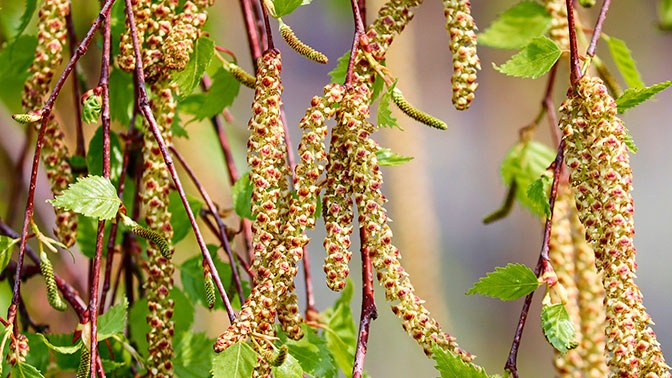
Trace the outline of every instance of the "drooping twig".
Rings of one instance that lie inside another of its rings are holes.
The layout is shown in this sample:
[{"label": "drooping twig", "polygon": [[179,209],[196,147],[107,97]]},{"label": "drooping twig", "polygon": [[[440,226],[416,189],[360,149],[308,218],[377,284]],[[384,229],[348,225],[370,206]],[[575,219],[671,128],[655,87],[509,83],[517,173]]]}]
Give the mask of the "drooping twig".
[{"label": "drooping twig", "polygon": [[[557,154],[555,159],[551,166],[554,174],[549,201],[550,209],[550,213],[546,220],[541,250],[537,264],[534,270],[535,275],[539,277],[545,265],[550,263],[549,254],[549,246],[551,234],[553,212],[559,184],[564,157],[564,140],[561,140],[558,146]],[[510,352],[505,365],[505,369],[515,378],[519,377],[517,369],[517,356],[528,314],[534,292],[532,292],[525,297],[518,324],[515,333]]]},{"label": "drooping twig", "polygon": [[595,54],[596,46],[600,36],[602,27],[604,22],[606,18],[606,14],[610,5],[611,0],[604,0],[600,13],[596,22],[590,44],[587,50],[586,54],[592,58]]},{"label": "drooping twig", "polygon": [[364,362],[367,350],[369,331],[371,321],[376,319],[378,316],[374,298],[373,277],[373,271],[371,259],[368,248],[364,247],[366,244],[366,231],[364,227],[360,227],[360,232],[361,248],[360,248],[362,264],[362,301],[358,337],[353,368],[352,378],[361,378],[363,373]]},{"label": "drooping twig", "polygon": [[136,86],[138,89],[138,108],[147,121],[149,127],[149,131],[153,134],[160,148],[162,156],[187,214],[203,257],[211,270],[217,288],[223,300],[230,321],[235,320],[235,314],[227,294],[222,284],[213,261],[207,248],[193,213],[187,201],[186,195],[165,142],[162,137],[160,131],[149,104],[149,100],[145,86],[144,72],[141,59],[142,56],[140,50],[134,16],[132,10],[131,0],[125,0],[126,4],[126,14],[133,43],[133,47],[135,55],[135,74]]},{"label": "drooping twig", "polygon": [[260,45],[259,24],[258,20],[255,16],[255,12],[254,7],[257,2],[252,0],[240,0],[241,8],[243,15],[243,19],[245,24],[245,28],[253,64],[253,67],[256,73],[257,64],[256,61],[262,54],[262,49]]},{"label": "drooping twig", "polygon": [[580,60],[578,52],[577,41],[577,36],[574,15],[573,4],[573,0],[566,0],[569,33],[570,45],[570,81],[573,86],[580,79],[581,75]]},{"label": "drooping twig", "polygon": [[356,0],[351,0],[351,6],[353,14],[355,29],[350,53],[350,57],[346,74],[345,81],[344,85],[349,85],[353,80],[353,75],[355,60],[356,55],[359,48],[360,38],[365,34],[365,30],[362,13],[360,13],[360,1]]},{"label": "drooping twig", "polygon": [[226,232],[226,226],[217,211],[217,208],[198,178],[179,152],[173,147],[173,146],[169,146],[170,150],[183,167],[200,193],[203,199],[208,207],[218,226],[221,236],[221,240],[225,251],[229,259],[232,272],[232,277],[238,293],[241,303],[243,303],[245,299],[237,263],[236,265],[234,257]]},{"label": "drooping twig", "polygon": [[[41,111],[42,120],[35,147],[31,172],[30,181],[24,219],[19,246],[19,254],[17,260],[17,278],[20,277],[21,272],[26,249],[26,243],[30,225],[34,212],[34,201],[37,177],[39,167],[40,155],[47,126],[55,102],[62,89],[65,82],[76,64],[79,60],[86,52],[93,38],[114,2],[114,0],[106,0],[96,19],[58,79],[50,95]],[[16,279],[13,289],[12,303],[8,309],[8,314],[7,318],[8,322],[13,323],[16,316],[20,287],[20,279]],[[15,326],[15,335],[18,330]]]}]

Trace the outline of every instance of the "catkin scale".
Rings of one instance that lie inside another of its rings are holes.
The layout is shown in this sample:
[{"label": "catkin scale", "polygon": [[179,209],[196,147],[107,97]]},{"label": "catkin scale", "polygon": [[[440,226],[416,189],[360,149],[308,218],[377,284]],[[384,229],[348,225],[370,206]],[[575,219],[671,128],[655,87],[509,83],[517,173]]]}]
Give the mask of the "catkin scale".
[{"label": "catkin scale", "polygon": [[281,36],[290,48],[299,54],[309,59],[318,63],[324,64],[328,63],[328,58],[322,53],[309,46],[304,43],[296,36],[291,28],[287,24],[281,23],[280,26],[280,32]]},{"label": "catkin scale", "polygon": [[403,95],[402,91],[395,87],[392,91],[391,96],[394,102],[405,114],[419,122],[431,127],[442,130],[448,129],[446,123],[433,116],[418,109],[408,102]]},{"label": "catkin scale", "polygon": [[42,252],[40,256],[40,267],[41,273],[44,278],[47,290],[47,298],[50,305],[55,309],[59,311],[63,311],[67,308],[66,304],[60,296],[58,290],[54,277],[53,266],[51,262],[45,252]]}]

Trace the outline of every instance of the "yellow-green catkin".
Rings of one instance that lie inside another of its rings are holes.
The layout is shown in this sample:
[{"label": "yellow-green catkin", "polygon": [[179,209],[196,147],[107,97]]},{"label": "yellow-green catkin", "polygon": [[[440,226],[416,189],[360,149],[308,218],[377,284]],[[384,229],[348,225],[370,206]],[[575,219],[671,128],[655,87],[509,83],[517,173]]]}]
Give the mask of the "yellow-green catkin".
[{"label": "yellow-green catkin", "polygon": [[566,163],[570,170],[570,182],[574,190],[579,217],[586,230],[586,238],[595,252],[597,269],[602,272],[602,280],[605,291],[606,331],[606,351],[611,377],[670,377],[669,367],[665,362],[660,346],[651,327],[652,321],[643,304],[641,291],[634,280],[636,267],[633,237],[635,232],[633,219],[632,178],[627,146],[624,142],[625,130],[621,120],[617,116],[617,106],[608,93],[606,87],[599,78],[584,76],[577,83],[560,109],[561,117],[559,124],[565,141]]},{"label": "yellow-green catkin", "polygon": [[318,63],[324,64],[328,63],[328,59],[326,55],[307,45],[298,38],[293,31],[290,26],[286,24],[281,22],[279,27],[281,36],[290,48],[300,55]]},{"label": "yellow-green catkin", "polygon": [[41,251],[40,258],[40,267],[41,273],[45,281],[47,291],[47,295],[48,303],[55,309],[59,311],[64,311],[67,307],[66,303],[60,296],[57,285],[55,281],[54,275],[53,266],[46,253]]},{"label": "yellow-green catkin", "polygon": [[477,28],[470,9],[471,5],[469,0],[443,0],[444,14],[446,18],[446,29],[449,33],[453,67],[452,86],[453,94],[452,101],[456,109],[461,110],[466,110],[474,98],[475,92],[478,86],[476,82],[477,76],[477,71],[481,69],[480,60],[477,54],[477,39],[476,34]]},{"label": "yellow-green catkin", "polygon": [[[30,75],[25,82],[22,103],[25,113],[40,112],[50,92],[50,84],[54,76],[54,70],[62,63],[62,55],[67,35],[67,30],[65,17],[70,11],[69,0],[45,0],[38,12],[38,23],[37,44],[35,52],[35,58],[29,69]],[[50,115],[45,127],[41,156],[54,196],[60,195],[73,181],[73,175],[69,161],[70,155],[65,142],[65,135],[53,115]],[[61,209],[55,207],[56,219],[56,225],[55,234],[65,246],[70,247],[75,244],[76,240],[77,217],[75,213]],[[41,127],[41,123],[33,123],[36,128]]]},{"label": "yellow-green catkin", "polygon": [[554,41],[561,50],[569,51],[569,34],[567,14],[566,1],[564,0],[544,0],[544,5],[551,18],[551,26],[548,32],[550,39]]}]

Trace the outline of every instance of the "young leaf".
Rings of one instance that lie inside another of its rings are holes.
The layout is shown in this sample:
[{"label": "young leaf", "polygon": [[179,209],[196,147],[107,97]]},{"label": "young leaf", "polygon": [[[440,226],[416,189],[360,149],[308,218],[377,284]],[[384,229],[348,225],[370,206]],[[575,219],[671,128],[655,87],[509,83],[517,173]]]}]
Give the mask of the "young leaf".
[{"label": "young leaf", "polygon": [[623,143],[624,142],[628,148],[628,149],[632,154],[637,153],[638,149],[638,148],[634,142],[633,138],[631,134],[627,128],[625,128],[624,139]]},{"label": "young leaf", "polygon": [[529,1],[524,1],[517,4],[503,13],[482,33],[478,34],[478,43],[495,48],[508,49],[515,49],[520,48],[526,45],[533,39],[541,36],[548,30],[551,25],[552,19],[543,6],[535,2]]},{"label": "young leaf", "polygon": [[290,378],[303,377],[304,371],[298,360],[290,354],[288,354],[283,362],[280,366],[276,367],[272,367],[272,370],[274,378]]},{"label": "young leaf", "polygon": [[393,87],[390,87],[390,90],[384,92],[380,99],[378,104],[377,117],[378,126],[381,127],[397,128],[403,131],[402,127],[398,125],[397,119],[393,115],[390,106],[392,99],[391,92]]},{"label": "young leaf", "polygon": [[19,242],[19,239],[13,239],[7,236],[0,235],[0,271],[4,271],[5,268],[8,264],[11,259],[12,253],[11,251],[13,246]]},{"label": "young leaf", "polygon": [[14,378],[44,378],[40,371],[33,366],[23,362],[19,362],[11,368],[11,376]]},{"label": "young leaf", "polygon": [[403,164],[414,159],[413,157],[408,157],[397,154],[393,152],[388,148],[381,148],[376,151],[376,156],[378,160],[378,164],[381,166],[398,166]]},{"label": "young leaf", "polygon": [[59,369],[66,370],[73,370],[77,368],[79,364],[79,355],[78,353],[80,349],[84,348],[80,338],[73,346],[73,333],[67,334],[49,334],[47,339],[42,339],[48,347],[53,351],[54,358]]},{"label": "young leaf", "polygon": [[122,302],[109,308],[108,311],[101,315],[98,320],[98,340],[101,341],[111,337],[116,334],[123,334],[127,319],[128,302],[125,296]]},{"label": "young leaf", "polygon": [[212,363],[212,370],[213,378],[248,378],[252,376],[252,372],[257,363],[257,353],[246,343],[242,342],[238,342],[228,348],[214,357]]},{"label": "young leaf", "polygon": [[212,360],[215,355],[212,347],[214,340],[209,338],[203,333],[193,333],[189,331],[183,332],[175,336],[173,346],[174,346],[175,354],[173,361],[175,376],[182,378],[202,378],[204,373],[212,370]]},{"label": "young leaf", "polygon": [[536,79],[549,71],[561,55],[563,53],[554,42],[548,38],[543,36],[535,38],[504,64],[498,67],[493,64],[493,67],[498,71],[510,76]]},{"label": "young leaf", "polygon": [[622,113],[626,110],[634,107],[646,101],[651,98],[656,94],[666,89],[672,85],[672,81],[667,81],[643,88],[627,88],[622,95],[615,100],[618,108],[618,112]]},{"label": "young leaf", "polygon": [[228,70],[220,67],[212,78],[213,82],[207,93],[199,93],[188,96],[181,102],[181,109],[185,112],[193,115],[199,120],[211,117],[223,111],[223,109],[231,105],[238,95],[240,84],[231,74]]},{"label": "young leaf", "polygon": [[547,339],[552,346],[562,353],[564,353],[571,349],[575,348],[577,344],[574,340],[575,330],[568,313],[566,309],[562,303],[543,305],[541,316],[542,324],[542,328]]},{"label": "young leaf", "polygon": [[309,4],[313,0],[271,0],[272,8],[269,7],[269,12],[274,18],[278,18],[282,17],[291,13],[295,10],[300,6]]},{"label": "young leaf", "polygon": [[117,214],[121,201],[117,196],[115,188],[108,179],[98,176],[88,176],[84,178],[80,178],[74,183],[69,185],[68,189],[64,191],[62,195],[56,197],[52,200],[47,200],[55,207],[61,208],[79,213],[89,217],[93,217],[102,220],[109,220],[114,218]]},{"label": "young leaf", "polygon": [[297,359],[302,369],[307,373],[315,377],[326,378],[331,378],[336,377],[338,373],[337,368],[334,362],[334,356],[330,353],[326,339],[318,334],[313,328],[303,324],[304,337],[297,341],[288,339],[284,332],[278,332],[279,341],[288,347],[289,354]]},{"label": "young leaf", "polygon": [[[97,129],[89,143],[88,150],[86,157],[86,164],[90,175],[102,176],[103,152],[103,130],[101,125]],[[119,178],[121,174],[123,162],[123,154],[120,142],[117,134],[111,131],[110,136],[110,180],[115,183]]]},{"label": "young leaf", "polygon": [[[171,191],[169,198],[169,205],[168,209],[171,214],[171,223],[174,231],[171,243],[176,244],[187,236],[192,229],[192,227],[185,209],[177,191]],[[190,208],[195,216],[198,216],[203,205],[203,203],[194,197],[187,195],[187,200]]]},{"label": "young leaf", "polygon": [[636,67],[636,63],[632,57],[631,52],[626,45],[624,41],[613,37],[604,37],[606,41],[613,59],[620,73],[629,87],[636,88],[643,88],[645,85],[641,78],[640,74]]},{"label": "young leaf", "polygon": [[[84,346],[81,342],[77,342],[75,345],[71,345],[72,343],[72,335],[49,335],[49,340],[42,334],[37,333],[38,337],[40,337],[46,346],[51,350],[60,354],[64,354],[68,355],[75,354],[80,349]],[[65,341],[66,337],[63,336],[70,336],[70,341]],[[64,345],[63,341],[69,343],[68,345]]]},{"label": "young leaf", "polygon": [[50,357],[49,349],[45,343],[42,335],[31,333],[26,333],[25,336],[27,337],[30,350],[26,358],[25,363],[29,364],[33,366],[37,369],[41,371],[46,371],[48,368]]},{"label": "young leaf", "polygon": [[36,9],[37,5],[37,0],[26,0],[26,7],[22,16],[21,15],[20,23],[17,27],[16,32],[15,39],[20,37],[25,30],[29,23]]},{"label": "young leaf", "polygon": [[329,351],[333,354],[335,360],[341,370],[346,376],[352,373],[355,350],[357,330],[352,314],[350,306],[353,295],[353,283],[349,278],[346,286],[332,307],[326,309],[323,313],[322,319],[326,319],[325,332],[325,337]]},{"label": "young leaf", "polygon": [[435,369],[441,373],[441,378],[489,378],[483,368],[477,367],[475,365],[466,363],[450,352],[444,350],[435,344],[432,347],[432,359],[436,362]]},{"label": "young leaf", "polygon": [[332,71],[327,74],[331,77],[331,83],[344,83],[351,52],[348,49],[342,56],[337,59],[337,64]]},{"label": "young leaf", "polygon": [[235,213],[242,218],[245,218],[253,220],[254,216],[252,213],[251,206],[253,186],[251,185],[249,171],[240,177],[234,184],[232,191],[232,196]]},{"label": "young leaf", "polygon": [[214,41],[206,37],[200,37],[196,42],[191,57],[184,70],[178,72],[173,75],[173,80],[178,86],[180,100],[191,94],[198,85],[200,80],[210,63],[214,54]]},{"label": "young leaf", "polygon": [[541,177],[531,183],[527,189],[527,196],[533,207],[533,212],[538,213],[542,213],[549,217],[551,216],[550,207],[548,196],[552,181],[550,176],[542,174]]},{"label": "young leaf", "polygon": [[494,272],[487,273],[486,277],[482,277],[465,295],[479,294],[496,298],[504,301],[517,299],[526,295],[537,289],[540,285],[533,271],[523,264],[515,264],[511,263],[504,267],[496,267]]}]

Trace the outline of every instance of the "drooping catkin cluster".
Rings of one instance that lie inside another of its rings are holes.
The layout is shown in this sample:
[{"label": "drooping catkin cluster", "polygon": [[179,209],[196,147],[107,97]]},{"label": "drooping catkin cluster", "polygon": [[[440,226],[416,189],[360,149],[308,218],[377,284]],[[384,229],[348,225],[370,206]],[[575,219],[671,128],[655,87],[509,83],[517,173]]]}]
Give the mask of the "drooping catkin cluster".
[{"label": "drooping catkin cluster", "polygon": [[551,15],[551,26],[549,30],[549,36],[558,46],[562,50],[569,50],[569,33],[567,15],[566,0],[545,0],[544,3],[546,10]]},{"label": "drooping catkin cluster", "polygon": [[477,76],[477,71],[481,69],[480,62],[476,49],[477,41],[476,32],[477,28],[474,20],[471,15],[470,0],[443,0],[444,14],[446,18],[446,29],[449,33],[450,38],[450,42],[449,46],[453,56],[452,60],[453,64],[452,86],[453,94],[452,101],[456,109],[461,110],[466,110],[474,98],[475,92],[478,86],[476,82]]},{"label": "drooping catkin cluster", "polygon": [[566,143],[566,162],[571,174],[570,181],[575,191],[576,205],[580,219],[586,229],[586,238],[595,252],[597,269],[602,272],[602,280],[606,295],[605,301],[606,319],[606,351],[611,377],[670,377],[669,368],[664,359],[660,346],[650,325],[652,321],[642,302],[642,293],[634,281],[636,266],[633,239],[634,233],[632,187],[632,177],[627,147],[624,141],[625,129],[617,114],[616,102],[610,97],[604,84],[599,78],[583,76],[560,108],[562,116],[559,124],[563,132]]},{"label": "drooping catkin cluster", "polygon": [[[24,84],[24,90],[22,98],[23,109],[27,113],[33,111],[38,113],[45,104],[47,96],[50,92],[50,84],[54,75],[54,70],[62,61],[62,53],[67,35],[65,16],[70,12],[69,1],[65,0],[45,0],[38,12],[38,23],[37,44],[35,52],[35,58],[29,69],[31,74]],[[46,124],[41,156],[54,196],[59,195],[73,182],[73,174],[68,160],[70,156],[65,141],[65,135],[52,114]],[[54,207],[56,215],[56,226],[55,233],[59,240],[68,247],[74,245],[76,241],[77,215],[72,212]],[[39,128],[41,124],[39,122],[34,125]]]}]

